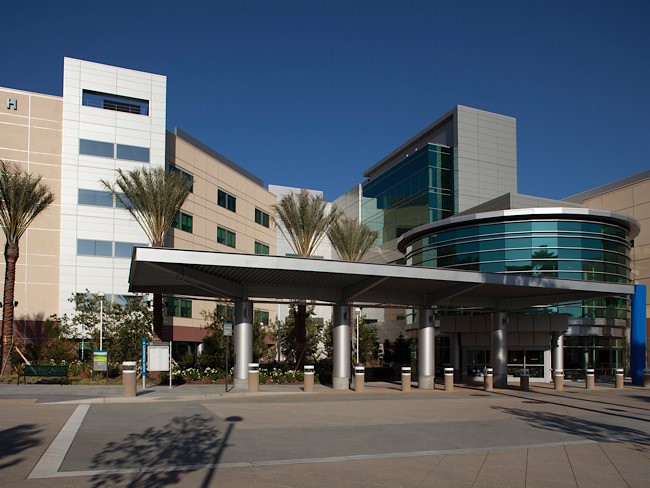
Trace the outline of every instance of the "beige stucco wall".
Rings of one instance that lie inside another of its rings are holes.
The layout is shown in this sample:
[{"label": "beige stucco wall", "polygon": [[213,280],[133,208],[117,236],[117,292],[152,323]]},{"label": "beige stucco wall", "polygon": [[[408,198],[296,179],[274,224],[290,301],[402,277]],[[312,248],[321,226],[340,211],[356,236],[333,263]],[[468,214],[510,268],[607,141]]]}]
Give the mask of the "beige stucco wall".
[{"label": "beige stucco wall", "polygon": [[[38,321],[58,313],[60,215],[59,195],[61,187],[62,102],[60,97],[51,96],[0,87],[0,159],[17,162],[29,173],[43,176],[43,182],[48,185],[55,196],[55,202],[35,220],[20,240],[20,255],[17,266],[15,289],[15,300],[19,302],[15,315],[16,321]],[[19,339],[25,329],[17,322],[15,333]],[[17,107],[8,106],[8,100],[17,101]],[[37,329],[26,328],[28,338]],[[4,258],[0,266],[4,278]],[[0,239],[4,248],[4,235],[0,235]]]},{"label": "beige stucco wall", "polygon": [[[255,222],[255,207],[272,215],[271,207],[276,201],[276,197],[262,186],[181,138],[167,132],[167,162],[192,175],[194,180],[193,191],[183,206],[182,211],[193,216],[193,232],[189,233],[178,229],[171,229],[166,245],[184,249],[254,253],[256,241],[268,245],[270,254],[276,254],[276,227],[271,218],[269,229]],[[203,328],[202,310],[214,310],[215,303],[193,299],[192,318],[165,318],[176,328],[174,340],[198,341],[203,334],[198,334],[184,328]],[[217,194],[218,188],[236,197],[236,213],[221,207],[217,203]],[[217,243],[217,226],[236,232],[236,248]],[[268,311],[272,322],[275,320],[275,310],[271,305],[256,304],[255,309]]]},{"label": "beige stucco wall", "polygon": [[[641,228],[639,235],[634,240],[634,247],[632,251],[632,277],[637,284],[645,284],[650,291],[650,178],[619,187],[584,200],[584,204],[590,208],[607,210],[621,213],[632,217],[639,221]],[[647,316],[650,317],[650,294],[648,294],[647,309]]]}]

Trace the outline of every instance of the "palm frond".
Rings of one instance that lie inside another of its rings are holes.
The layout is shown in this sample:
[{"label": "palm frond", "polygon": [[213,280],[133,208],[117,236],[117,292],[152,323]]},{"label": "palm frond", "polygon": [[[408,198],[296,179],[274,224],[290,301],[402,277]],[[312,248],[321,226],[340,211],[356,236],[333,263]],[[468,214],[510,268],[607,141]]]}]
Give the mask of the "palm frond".
[{"label": "palm frond", "polygon": [[342,259],[346,261],[360,261],[373,245],[378,236],[378,232],[371,230],[366,224],[360,223],[355,219],[350,219],[345,216],[343,216],[329,228],[327,235],[334,248]]}]

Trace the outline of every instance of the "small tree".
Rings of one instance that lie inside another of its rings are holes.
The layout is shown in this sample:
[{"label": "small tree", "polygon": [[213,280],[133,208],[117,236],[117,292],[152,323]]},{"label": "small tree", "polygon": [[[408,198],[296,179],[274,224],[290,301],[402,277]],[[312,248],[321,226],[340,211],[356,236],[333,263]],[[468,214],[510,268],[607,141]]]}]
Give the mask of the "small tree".
[{"label": "small tree", "polygon": [[0,160],[0,223],[6,239],[5,248],[5,263],[4,302],[2,326],[2,342],[0,346],[0,353],[2,364],[0,368],[0,374],[4,375],[6,371],[11,371],[11,349],[13,345],[14,319],[14,298],[16,265],[19,255],[19,240],[37,216],[47,208],[54,200],[54,196],[47,185],[41,183],[42,176],[35,176],[21,170],[18,165]]},{"label": "small tree", "polygon": [[[298,306],[294,306],[290,305],[288,315],[280,326],[280,345],[285,354],[287,361],[298,366],[297,345],[296,322],[298,314]],[[314,308],[310,307],[306,312],[305,323],[305,344],[303,356],[303,361],[315,359],[318,354],[318,349],[321,342],[322,334],[321,328],[313,320]]]},{"label": "small tree", "polygon": [[370,249],[378,237],[378,232],[371,230],[366,224],[360,223],[355,219],[351,219],[343,214],[337,221],[332,224],[327,233],[329,239],[332,245],[342,260],[347,261],[361,261]]},{"label": "small tree", "polygon": [[[152,247],[163,247],[165,236],[172,225],[177,214],[191,191],[192,183],[181,175],[177,173],[169,173],[160,167],[133,170],[126,172],[118,168],[115,185],[102,179],[102,183],[127,210],[140,226],[150,240]],[[157,293],[153,296],[154,316],[154,332],[162,338],[163,322],[163,300],[161,294]]]}]

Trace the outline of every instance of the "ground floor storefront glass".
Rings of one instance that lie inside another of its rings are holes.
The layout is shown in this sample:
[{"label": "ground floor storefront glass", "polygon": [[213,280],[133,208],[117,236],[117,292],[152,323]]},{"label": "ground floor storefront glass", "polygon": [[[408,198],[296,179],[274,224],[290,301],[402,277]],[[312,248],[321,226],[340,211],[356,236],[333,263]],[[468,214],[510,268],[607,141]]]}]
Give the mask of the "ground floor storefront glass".
[{"label": "ground floor storefront glass", "polygon": [[614,377],[615,369],[624,367],[625,338],[620,337],[584,336],[564,336],[564,364],[565,378],[584,378],[586,368],[594,369],[596,378],[603,377]]}]

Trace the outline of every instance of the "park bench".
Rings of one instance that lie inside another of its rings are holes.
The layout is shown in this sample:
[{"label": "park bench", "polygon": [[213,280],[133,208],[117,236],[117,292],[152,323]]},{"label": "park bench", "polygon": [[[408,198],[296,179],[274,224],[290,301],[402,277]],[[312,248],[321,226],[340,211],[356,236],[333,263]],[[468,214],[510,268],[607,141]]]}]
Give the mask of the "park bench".
[{"label": "park bench", "polygon": [[[26,376],[37,377],[61,377],[61,386],[63,383],[64,376],[68,383],[68,365],[25,365],[22,374],[24,380],[24,384],[26,384]],[[20,373],[18,379],[18,385],[20,381]]]}]

